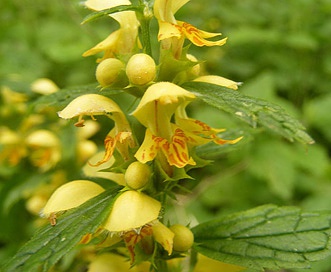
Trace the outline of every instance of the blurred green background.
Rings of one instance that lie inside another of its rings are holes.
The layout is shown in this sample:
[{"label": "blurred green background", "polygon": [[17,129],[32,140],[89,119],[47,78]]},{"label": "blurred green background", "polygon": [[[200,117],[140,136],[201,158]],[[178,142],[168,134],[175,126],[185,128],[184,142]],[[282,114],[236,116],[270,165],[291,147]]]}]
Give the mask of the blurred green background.
[{"label": "blurred green background", "polygon": [[[235,148],[214,156],[214,163],[206,169],[194,171],[192,175],[204,179],[194,187],[192,196],[182,200],[186,215],[200,222],[214,217],[268,203],[299,206],[307,210],[322,210],[331,208],[331,170],[330,166],[331,132],[331,2],[327,0],[215,0],[191,1],[177,13],[177,19],[186,21],[206,31],[223,33],[229,39],[225,46],[212,48],[198,48],[191,45],[190,52],[201,60],[205,60],[204,67],[206,72],[226,77],[244,84],[239,88],[244,94],[265,99],[280,105],[304,124],[316,143],[310,146],[290,142],[261,129],[253,129],[230,116],[200,104],[192,108],[192,114],[215,127],[226,127],[230,131],[240,130],[246,138]],[[20,93],[26,93],[31,101],[38,97],[31,91],[30,84],[38,78],[45,77],[54,81],[60,88],[94,83],[95,57],[83,58],[82,53],[106,37],[117,25],[108,19],[101,19],[86,25],[79,24],[88,12],[79,1],[3,0],[0,5],[0,84]],[[32,222],[37,218],[26,210],[23,193],[29,185],[24,186],[29,178],[32,188],[37,184],[30,181],[48,173],[31,173],[31,165],[23,161],[11,170],[5,165],[0,165],[0,263],[31,236],[36,226]],[[24,117],[13,113],[8,115],[1,113],[0,126],[18,130]],[[68,126],[64,126],[58,134],[62,141],[67,143],[74,131]],[[315,266],[313,271],[331,271],[330,259]],[[48,121],[39,126],[57,125],[55,109]],[[77,169],[68,174],[73,178],[80,173]],[[69,149],[66,154],[67,162],[73,159]],[[4,107],[5,99],[1,96],[0,107]],[[0,144],[0,152],[5,148]]]}]

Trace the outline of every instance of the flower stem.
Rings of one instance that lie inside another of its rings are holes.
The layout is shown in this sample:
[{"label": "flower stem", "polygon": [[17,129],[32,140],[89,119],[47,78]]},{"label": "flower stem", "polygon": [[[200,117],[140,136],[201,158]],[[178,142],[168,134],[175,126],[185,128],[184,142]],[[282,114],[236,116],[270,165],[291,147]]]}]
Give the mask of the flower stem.
[{"label": "flower stem", "polygon": [[167,262],[165,260],[158,258],[156,259],[155,260],[155,271],[158,272],[169,272],[168,265],[167,267]]},{"label": "flower stem", "polygon": [[153,14],[151,11],[148,3],[144,1],[139,1],[142,2],[142,10],[141,12],[137,12],[137,16],[140,22],[141,40],[144,52],[145,53],[151,56],[152,56],[152,51],[150,37],[150,22],[153,16]]}]

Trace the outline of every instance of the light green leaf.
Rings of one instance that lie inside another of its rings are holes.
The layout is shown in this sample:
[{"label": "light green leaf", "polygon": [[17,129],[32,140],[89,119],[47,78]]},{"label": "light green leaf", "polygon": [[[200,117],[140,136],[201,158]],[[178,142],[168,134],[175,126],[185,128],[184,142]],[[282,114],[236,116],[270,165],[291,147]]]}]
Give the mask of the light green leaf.
[{"label": "light green leaf", "polygon": [[304,126],[297,120],[290,116],[279,106],[261,99],[246,96],[237,91],[213,84],[198,82],[187,82],[181,86],[194,93],[202,100],[208,104],[226,112],[230,113],[235,116],[255,127],[259,125],[269,129],[276,133],[281,135],[292,141],[297,140],[306,144],[311,144],[315,141],[305,132]]},{"label": "light green leaf", "polygon": [[82,24],[84,24],[86,23],[97,19],[114,13],[126,11],[132,11],[141,10],[141,7],[139,7],[132,5],[118,5],[120,6],[115,6],[115,7],[103,10],[94,12],[86,16],[83,21]]},{"label": "light green leaf", "polygon": [[68,211],[59,217],[55,226],[48,224],[37,231],[31,240],[21,247],[21,248],[11,260],[4,266],[2,271],[11,272],[26,271],[47,271],[62,257],[66,254],[76,245],[77,245],[83,236],[89,233],[94,233],[101,224],[106,218],[110,210],[113,203],[112,202],[119,189],[117,187],[112,189],[108,190],[86,202],[77,208]]},{"label": "light green leaf", "polygon": [[295,187],[296,177],[295,158],[293,154],[295,154],[293,149],[294,145],[291,145],[285,142],[274,140],[276,139],[268,139],[268,142],[260,138],[259,144],[255,146],[254,150],[250,157],[250,164],[248,168],[248,172],[253,174],[257,178],[264,180],[268,183],[271,190],[274,194],[285,200],[290,200],[292,196]]},{"label": "light green leaf", "polygon": [[202,254],[214,259],[224,262],[262,271],[266,269],[295,268],[310,268],[310,262],[321,260],[331,255],[331,244],[330,239],[331,225],[331,212],[317,212],[303,213],[298,207],[278,207],[274,205],[265,205],[260,207],[231,215],[226,216],[220,219],[204,223],[197,226],[192,229],[195,237],[195,249]]}]

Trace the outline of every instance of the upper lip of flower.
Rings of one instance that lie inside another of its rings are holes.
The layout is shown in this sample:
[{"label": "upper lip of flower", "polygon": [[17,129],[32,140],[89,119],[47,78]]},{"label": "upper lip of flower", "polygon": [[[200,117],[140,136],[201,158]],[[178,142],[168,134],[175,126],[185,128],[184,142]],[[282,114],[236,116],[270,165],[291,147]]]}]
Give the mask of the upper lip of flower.
[{"label": "upper lip of flower", "polygon": [[108,218],[103,225],[103,229],[104,228],[111,232],[123,232],[133,230],[133,229],[140,228],[149,223],[150,223],[158,218],[161,207],[161,203],[153,198],[143,193],[132,190],[128,190],[119,195],[115,201],[110,214]]},{"label": "upper lip of flower", "polygon": [[[174,113],[177,107],[182,103],[195,99],[195,95],[180,87],[172,83],[168,82],[158,82],[149,87],[146,91],[139,104],[135,110],[132,114],[141,123],[145,126],[151,129],[152,133],[156,134],[160,132],[160,126],[167,126],[170,121],[171,117]],[[164,136],[162,134],[159,136]]]}]

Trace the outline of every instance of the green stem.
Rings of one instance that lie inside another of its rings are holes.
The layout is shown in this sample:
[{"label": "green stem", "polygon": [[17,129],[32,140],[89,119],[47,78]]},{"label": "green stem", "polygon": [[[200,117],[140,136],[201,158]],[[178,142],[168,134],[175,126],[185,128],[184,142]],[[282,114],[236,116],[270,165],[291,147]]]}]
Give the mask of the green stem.
[{"label": "green stem", "polygon": [[147,2],[144,2],[142,6],[142,11],[136,14],[140,22],[141,32],[141,40],[143,47],[144,53],[148,54],[148,55],[152,56],[152,50],[150,36],[150,22],[153,15],[149,7]]},{"label": "green stem", "polygon": [[156,269],[155,267],[155,272],[169,272],[168,266],[166,261],[162,259],[155,259],[155,263]]}]

